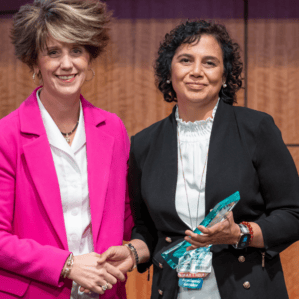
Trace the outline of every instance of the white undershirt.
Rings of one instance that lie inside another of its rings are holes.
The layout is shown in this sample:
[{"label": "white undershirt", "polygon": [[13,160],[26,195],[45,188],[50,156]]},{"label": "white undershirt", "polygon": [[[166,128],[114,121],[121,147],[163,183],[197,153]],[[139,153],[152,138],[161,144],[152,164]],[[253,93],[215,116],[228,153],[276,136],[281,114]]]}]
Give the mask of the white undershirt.
[{"label": "white undershirt", "polygon": [[[89,202],[88,180],[87,169],[86,140],[83,111],[82,106],[80,101],[80,113],[79,122],[71,147],[67,142],[61,133],[59,129],[39,99],[39,89],[37,95],[38,104],[46,131],[51,150],[59,185],[66,232],[67,236],[68,248],[75,255],[80,255],[92,252],[94,251],[92,235],[91,218]],[[77,283],[73,282],[72,290],[70,299],[80,299],[99,298],[98,294],[92,293],[91,295],[79,292]]]},{"label": "white undershirt", "polygon": [[[205,216],[205,186],[207,161],[207,157],[212,126],[218,103],[217,103],[212,112],[212,116],[205,120],[190,122],[185,122],[179,118],[178,107],[176,110],[176,117],[179,135],[178,142],[178,174],[175,203],[177,212],[180,218],[193,230],[198,226]],[[183,288],[179,289],[178,299],[220,299],[218,288],[213,267],[209,277],[204,279],[203,285],[201,290],[194,290]],[[182,169],[182,163],[186,181],[186,187],[185,186]],[[188,206],[186,192],[186,188],[188,197],[189,205],[189,209]],[[182,159],[183,163],[181,161],[180,148],[181,146]],[[190,215],[192,224],[190,222]],[[180,139],[180,147],[179,146]]]}]

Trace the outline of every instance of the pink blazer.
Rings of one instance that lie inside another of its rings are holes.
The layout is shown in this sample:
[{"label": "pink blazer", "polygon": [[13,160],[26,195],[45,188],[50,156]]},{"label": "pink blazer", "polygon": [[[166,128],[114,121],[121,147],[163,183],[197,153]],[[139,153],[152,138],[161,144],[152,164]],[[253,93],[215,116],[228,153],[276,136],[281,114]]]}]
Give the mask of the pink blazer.
[{"label": "pink blazer", "polygon": [[[36,95],[36,89],[30,96],[17,110],[0,120],[0,299],[22,298],[31,299],[70,298],[71,280],[60,280],[60,273],[66,259],[69,254],[58,181],[49,144],[37,102]],[[85,126],[87,147],[88,179],[94,248],[96,252],[101,253],[113,245],[121,245],[123,239],[129,240],[133,222],[129,206],[129,200],[127,188],[127,163],[129,152],[129,140],[124,126],[120,119],[115,115],[95,107],[88,102],[81,95]],[[119,283],[111,290],[107,290],[101,298],[126,298],[124,283]]]}]

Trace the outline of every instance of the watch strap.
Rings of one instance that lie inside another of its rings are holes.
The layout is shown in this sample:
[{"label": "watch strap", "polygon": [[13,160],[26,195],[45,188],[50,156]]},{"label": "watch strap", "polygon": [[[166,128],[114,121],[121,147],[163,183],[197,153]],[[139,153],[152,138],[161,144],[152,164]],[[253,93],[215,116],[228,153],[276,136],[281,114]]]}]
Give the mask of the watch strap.
[{"label": "watch strap", "polygon": [[[232,245],[235,249],[241,249],[245,248],[249,245],[250,241],[250,232],[247,226],[243,224],[238,224],[238,225],[240,228],[240,236],[237,243]],[[242,246],[242,247],[240,246],[241,242],[240,242],[242,238],[245,235],[247,235],[249,239],[247,243],[246,241],[246,246]]]}]

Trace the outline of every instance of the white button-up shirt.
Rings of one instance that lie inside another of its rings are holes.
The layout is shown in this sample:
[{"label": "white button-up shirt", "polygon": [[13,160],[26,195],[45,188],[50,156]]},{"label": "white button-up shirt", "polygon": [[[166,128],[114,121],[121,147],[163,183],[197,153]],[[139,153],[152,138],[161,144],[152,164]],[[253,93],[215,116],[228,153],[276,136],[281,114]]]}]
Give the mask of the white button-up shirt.
[{"label": "white button-up shirt", "polygon": [[[53,158],[59,185],[63,211],[65,227],[67,236],[68,248],[75,255],[80,255],[92,252],[94,251],[92,235],[91,218],[89,200],[87,166],[86,143],[86,139],[84,123],[83,110],[80,102],[80,113],[79,122],[71,147],[67,142],[61,133],[59,129],[39,99],[39,89],[37,92],[37,99],[43,122],[45,127]],[[77,299],[98,298],[98,294],[86,294],[79,292],[77,284],[74,281],[70,299]]]}]

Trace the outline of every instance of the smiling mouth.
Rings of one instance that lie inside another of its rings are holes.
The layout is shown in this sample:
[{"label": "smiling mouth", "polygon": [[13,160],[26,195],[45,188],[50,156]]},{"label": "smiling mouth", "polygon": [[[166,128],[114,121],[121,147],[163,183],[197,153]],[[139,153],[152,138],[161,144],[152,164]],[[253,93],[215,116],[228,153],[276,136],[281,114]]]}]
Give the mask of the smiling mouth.
[{"label": "smiling mouth", "polygon": [[187,86],[192,89],[196,89],[199,90],[204,88],[205,86],[206,88],[206,84],[191,82],[185,84],[187,85]]},{"label": "smiling mouth", "polygon": [[203,83],[193,82],[188,82],[185,84],[198,85],[205,86],[207,85]]},{"label": "smiling mouth", "polygon": [[57,75],[55,76],[61,80],[66,81],[70,81],[76,77],[74,76],[78,75],[76,74],[72,75],[67,75],[69,76],[63,75],[65,76],[61,75]]}]

